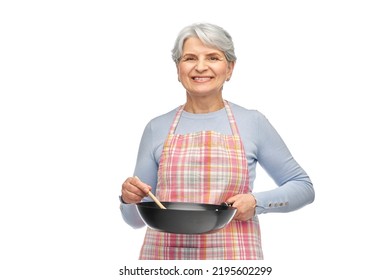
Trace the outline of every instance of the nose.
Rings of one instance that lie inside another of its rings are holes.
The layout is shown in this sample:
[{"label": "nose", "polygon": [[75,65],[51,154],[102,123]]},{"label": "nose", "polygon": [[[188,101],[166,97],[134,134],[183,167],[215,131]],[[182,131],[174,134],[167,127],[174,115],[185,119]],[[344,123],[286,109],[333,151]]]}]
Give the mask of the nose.
[{"label": "nose", "polygon": [[197,62],[195,69],[199,72],[205,72],[203,71],[207,70],[208,66],[206,60],[202,59],[199,59]]}]

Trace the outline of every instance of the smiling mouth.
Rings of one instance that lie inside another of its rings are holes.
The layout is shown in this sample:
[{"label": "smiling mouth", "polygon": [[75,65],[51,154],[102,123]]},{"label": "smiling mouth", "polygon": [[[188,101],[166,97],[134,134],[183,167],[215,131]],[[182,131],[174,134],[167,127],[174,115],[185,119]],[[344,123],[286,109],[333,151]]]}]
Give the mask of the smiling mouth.
[{"label": "smiling mouth", "polygon": [[198,76],[191,78],[195,81],[200,82],[204,82],[209,81],[213,78],[211,77],[201,77]]}]

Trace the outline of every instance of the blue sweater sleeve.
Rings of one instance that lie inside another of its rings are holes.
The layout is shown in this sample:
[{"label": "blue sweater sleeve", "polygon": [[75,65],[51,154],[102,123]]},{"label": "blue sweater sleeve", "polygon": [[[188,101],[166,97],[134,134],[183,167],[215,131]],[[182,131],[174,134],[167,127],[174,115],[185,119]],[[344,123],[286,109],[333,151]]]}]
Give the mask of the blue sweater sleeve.
[{"label": "blue sweater sleeve", "polygon": [[[157,129],[153,129],[153,123],[149,122],[145,128],[141,140],[138,152],[137,160],[134,172],[134,176],[138,177],[145,183],[152,187],[152,191],[154,194],[157,183],[158,159],[156,159],[155,154],[156,150],[158,146],[154,140],[156,136],[154,132]],[[166,134],[164,138],[165,141]]]},{"label": "blue sweater sleeve", "polygon": [[[140,178],[140,180],[152,187],[152,193],[155,193],[157,182],[158,162],[155,157],[155,147],[153,139],[156,139],[153,135],[153,127],[152,122],[149,122],[145,128],[142,136],[138,152],[137,160],[136,165],[133,176],[136,176]],[[145,225],[140,217],[136,208],[135,204],[126,204],[121,201],[120,208],[124,221],[132,227],[136,229],[136,228],[140,228]],[[143,201],[150,200],[147,196]]]},{"label": "blue sweater sleeve", "polygon": [[303,169],[292,156],[288,148],[275,129],[263,115],[258,112],[256,128],[258,128],[255,135],[257,150],[257,158],[258,162],[274,181],[278,187],[272,190],[253,193],[257,201],[256,213],[283,212],[291,212],[313,202],[314,198],[314,191],[312,183],[309,177]]}]

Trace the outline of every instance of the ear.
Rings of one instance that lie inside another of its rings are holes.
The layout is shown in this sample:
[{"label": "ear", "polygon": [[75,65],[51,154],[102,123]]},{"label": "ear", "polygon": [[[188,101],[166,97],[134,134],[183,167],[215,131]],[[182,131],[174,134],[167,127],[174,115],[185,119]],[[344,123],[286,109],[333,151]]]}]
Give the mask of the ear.
[{"label": "ear", "polygon": [[178,64],[176,64],[177,74],[177,78],[179,82],[181,82],[180,79],[179,73],[179,69]]},{"label": "ear", "polygon": [[233,60],[232,62],[228,62],[228,67],[227,76],[227,80],[225,81],[229,81],[232,75],[234,69],[235,63]]}]

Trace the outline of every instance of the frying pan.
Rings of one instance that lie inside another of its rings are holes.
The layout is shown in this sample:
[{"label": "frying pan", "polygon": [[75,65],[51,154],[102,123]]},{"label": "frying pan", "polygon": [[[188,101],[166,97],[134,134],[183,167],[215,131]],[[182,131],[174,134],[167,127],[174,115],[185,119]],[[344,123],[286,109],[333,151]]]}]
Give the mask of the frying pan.
[{"label": "frying pan", "polygon": [[146,225],[155,230],[164,232],[180,234],[203,234],[215,232],[225,227],[233,218],[237,210],[236,208],[232,207],[225,203],[220,205],[179,202],[161,202],[167,209],[162,209],[154,202],[142,202],[136,204],[137,209],[142,219]]}]

